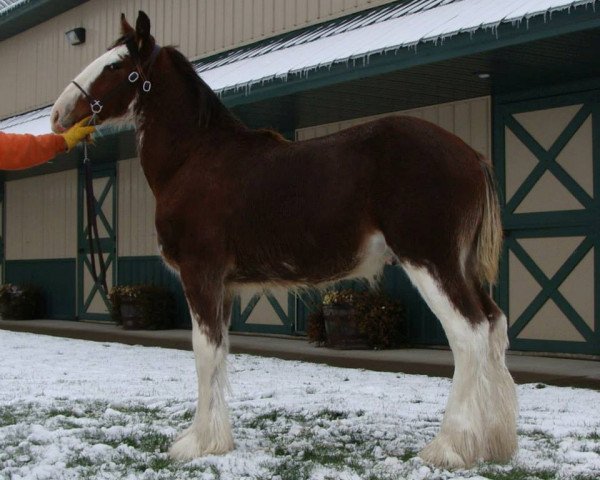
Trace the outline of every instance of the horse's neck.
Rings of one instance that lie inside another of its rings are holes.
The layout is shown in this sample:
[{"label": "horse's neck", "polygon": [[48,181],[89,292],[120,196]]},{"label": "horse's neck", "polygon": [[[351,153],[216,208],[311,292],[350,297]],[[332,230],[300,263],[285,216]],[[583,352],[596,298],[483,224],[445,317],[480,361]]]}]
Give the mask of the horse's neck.
[{"label": "horse's neck", "polygon": [[[199,126],[198,112],[193,110],[194,101],[186,95],[193,95],[181,79],[174,74],[171,78],[161,78],[143,100],[138,116],[138,136],[140,160],[146,177],[153,192],[157,195],[187,160],[193,156],[196,162],[202,161],[202,144],[214,144],[214,138],[231,129],[241,128],[241,125],[229,118],[212,122],[209,126]],[[207,156],[206,161],[211,161]]]},{"label": "horse's neck", "polygon": [[153,192],[156,196],[165,184],[170,180],[185,161],[187,153],[181,142],[187,143],[190,134],[169,124],[170,120],[168,115],[161,119],[143,118],[139,121],[138,130],[138,145],[141,164],[147,180]]}]

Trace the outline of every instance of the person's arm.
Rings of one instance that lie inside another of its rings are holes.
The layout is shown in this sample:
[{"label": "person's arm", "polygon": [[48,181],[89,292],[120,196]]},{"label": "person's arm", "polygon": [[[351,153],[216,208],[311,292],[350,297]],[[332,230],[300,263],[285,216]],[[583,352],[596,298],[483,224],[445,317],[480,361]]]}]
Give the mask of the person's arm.
[{"label": "person's arm", "polygon": [[96,129],[92,126],[84,126],[83,123],[87,123],[87,118],[72,127],[63,134],[48,134],[40,135],[0,133],[0,170],[16,170],[28,168],[44,163],[53,158],[57,155],[70,149],[90,134]]},{"label": "person's arm", "polygon": [[17,170],[32,167],[44,163],[53,158],[60,152],[66,151],[66,142],[62,136],[54,134],[49,134],[36,136],[28,134],[13,134],[0,132],[0,169],[5,170]]}]

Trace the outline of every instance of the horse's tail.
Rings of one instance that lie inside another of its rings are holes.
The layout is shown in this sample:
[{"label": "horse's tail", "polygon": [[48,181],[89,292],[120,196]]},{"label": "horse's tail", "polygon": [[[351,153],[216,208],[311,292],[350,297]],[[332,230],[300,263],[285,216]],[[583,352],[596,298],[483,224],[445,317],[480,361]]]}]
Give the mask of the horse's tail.
[{"label": "horse's tail", "polygon": [[485,182],[485,196],[483,206],[483,213],[479,229],[476,240],[476,272],[479,279],[482,284],[487,283],[491,285],[495,284],[497,276],[499,259],[502,245],[503,232],[501,220],[500,208],[492,164],[484,157],[480,155],[480,161],[484,172]]}]

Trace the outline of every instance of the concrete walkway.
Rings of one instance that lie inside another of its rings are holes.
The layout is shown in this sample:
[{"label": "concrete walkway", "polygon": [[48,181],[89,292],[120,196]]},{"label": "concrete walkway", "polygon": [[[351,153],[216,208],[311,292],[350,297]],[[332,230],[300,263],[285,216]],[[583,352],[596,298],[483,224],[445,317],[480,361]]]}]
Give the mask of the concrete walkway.
[{"label": "concrete walkway", "polygon": [[[437,376],[451,377],[453,370],[451,351],[438,349],[406,349],[374,351],[370,350],[337,350],[326,348],[318,348],[307,342],[305,338],[248,335],[231,333],[230,338],[231,352],[328,364],[334,366]],[[82,322],[51,320],[34,320],[26,321],[0,320],[0,329],[104,342],[110,342],[191,350],[190,330],[141,331],[125,330],[114,325]],[[509,353],[508,358],[509,369],[518,383],[538,382],[556,385],[600,389],[600,361],[543,357]]]}]

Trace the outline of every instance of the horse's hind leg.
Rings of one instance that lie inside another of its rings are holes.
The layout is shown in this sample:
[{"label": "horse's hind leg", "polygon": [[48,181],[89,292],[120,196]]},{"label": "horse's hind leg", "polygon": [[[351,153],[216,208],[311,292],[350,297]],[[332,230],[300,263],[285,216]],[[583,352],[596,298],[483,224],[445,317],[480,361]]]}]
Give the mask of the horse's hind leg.
[{"label": "horse's hind leg", "polygon": [[231,307],[231,302],[225,295],[224,289],[216,276],[208,285],[206,275],[201,275],[205,280],[200,284],[201,268],[187,272],[182,269],[181,274],[192,317],[192,339],[198,383],[198,398],[196,412],[191,426],[181,434],[172,446],[169,453],[174,459],[187,460],[209,454],[221,454],[232,450],[234,446],[225,394],[228,387],[226,358],[228,351],[228,333],[227,329]]},{"label": "horse's hind leg", "polygon": [[[507,343],[504,316],[495,316],[497,312],[487,312],[479,291],[469,287],[460,274],[449,281],[439,277],[437,268],[418,267],[404,261],[403,268],[426,302],[441,322],[448,338],[454,357],[455,368],[453,382],[440,432],[436,438],[421,451],[420,456],[427,462],[446,468],[466,468],[481,460],[508,460],[516,448],[516,398],[514,384],[504,364],[504,353]],[[487,315],[495,317],[490,320]]]},{"label": "horse's hind leg", "polygon": [[488,359],[490,382],[490,405],[492,414],[488,416],[488,422],[486,426],[487,446],[483,460],[501,462],[508,462],[517,449],[516,419],[518,414],[516,388],[513,379],[508,370],[505,360],[505,352],[509,344],[507,318],[482,287],[479,292],[484,311],[490,324]]}]

